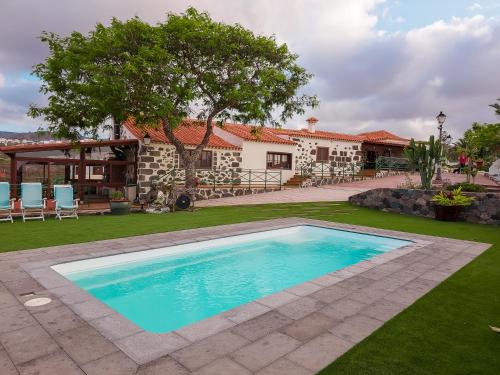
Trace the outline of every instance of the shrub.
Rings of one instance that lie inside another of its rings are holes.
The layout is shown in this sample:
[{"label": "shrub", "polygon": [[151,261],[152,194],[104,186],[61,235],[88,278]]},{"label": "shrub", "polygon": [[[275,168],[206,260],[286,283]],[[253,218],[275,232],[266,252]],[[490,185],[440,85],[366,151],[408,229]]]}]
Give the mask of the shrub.
[{"label": "shrub", "polygon": [[111,193],[111,199],[114,200],[122,200],[124,198],[124,194],[120,191],[115,191]]},{"label": "shrub", "polygon": [[475,198],[469,197],[463,194],[460,187],[450,192],[445,192],[441,191],[432,197],[432,201],[439,205],[444,206],[469,206]]},{"label": "shrub", "polygon": [[476,184],[464,182],[462,183],[458,183],[447,187],[447,190],[451,191],[456,189],[461,188],[461,191],[468,192],[485,192],[486,190],[483,186]]}]

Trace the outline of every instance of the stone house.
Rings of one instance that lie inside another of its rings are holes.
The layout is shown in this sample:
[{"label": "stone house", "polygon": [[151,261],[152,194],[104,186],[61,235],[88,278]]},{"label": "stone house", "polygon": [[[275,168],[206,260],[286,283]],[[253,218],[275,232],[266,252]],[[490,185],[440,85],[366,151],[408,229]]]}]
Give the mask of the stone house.
[{"label": "stone house", "polygon": [[381,130],[377,131],[361,133],[359,135],[362,139],[362,155],[367,169],[375,169],[376,159],[380,156],[400,158],[404,158],[403,149],[409,144],[409,140],[398,136],[385,130]]},{"label": "stone house", "polygon": [[[245,178],[250,179],[249,173],[263,181],[262,176],[274,173],[273,184],[283,185],[304,168],[314,168],[322,165],[338,167],[349,166],[348,174],[358,173],[363,159],[363,144],[366,136],[316,130],[317,118],[309,118],[305,129],[278,129],[240,124],[225,123],[220,127],[215,127],[208,144],[197,163],[197,173],[202,186],[232,186],[243,184]],[[158,179],[170,182],[174,179],[182,180],[184,173],[182,163],[174,147],[168,140],[163,130],[149,127],[138,127],[132,120],[124,122],[116,134],[122,138],[138,140],[140,145],[138,153],[137,179],[139,186],[139,194],[148,193],[153,180]],[[195,148],[202,140],[205,130],[203,123],[195,120],[187,120],[173,132],[188,148]],[[334,175],[347,173],[342,169],[334,170]],[[144,143],[145,136],[150,138],[149,144]]]}]

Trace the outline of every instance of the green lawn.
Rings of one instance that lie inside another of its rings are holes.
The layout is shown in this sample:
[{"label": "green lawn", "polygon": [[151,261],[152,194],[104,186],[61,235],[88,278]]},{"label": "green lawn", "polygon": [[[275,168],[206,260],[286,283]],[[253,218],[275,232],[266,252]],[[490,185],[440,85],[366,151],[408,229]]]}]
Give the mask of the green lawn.
[{"label": "green lawn", "polygon": [[207,208],[191,213],[179,213],[159,216],[155,215],[136,214],[122,217],[102,216],[82,217],[79,221],[68,220],[61,222],[51,219],[45,222],[10,223],[0,223],[0,251],[7,251],[167,231],[280,217],[297,216],[462,239],[493,243],[493,247],[382,327],[327,368],[320,374],[496,374],[500,374],[500,335],[489,331],[488,324],[500,326],[500,228],[493,226],[438,222],[426,219],[380,212],[352,206],[346,203],[313,203],[302,204]]}]

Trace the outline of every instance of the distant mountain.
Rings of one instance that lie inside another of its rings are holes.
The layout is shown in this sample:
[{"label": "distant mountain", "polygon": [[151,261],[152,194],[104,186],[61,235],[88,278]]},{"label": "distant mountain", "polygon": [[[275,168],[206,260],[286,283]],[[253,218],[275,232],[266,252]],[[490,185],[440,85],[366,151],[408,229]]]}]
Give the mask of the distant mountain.
[{"label": "distant mountain", "polygon": [[39,133],[33,132],[18,132],[0,131],[0,138],[16,140],[21,140],[36,141],[34,142],[41,141],[50,140],[54,139],[51,135],[47,134],[40,135]]}]

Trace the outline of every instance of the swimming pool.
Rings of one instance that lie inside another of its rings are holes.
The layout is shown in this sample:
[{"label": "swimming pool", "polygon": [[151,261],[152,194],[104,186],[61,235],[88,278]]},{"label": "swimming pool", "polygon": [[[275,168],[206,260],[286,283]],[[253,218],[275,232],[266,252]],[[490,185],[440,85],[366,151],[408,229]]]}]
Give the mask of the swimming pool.
[{"label": "swimming pool", "polygon": [[299,225],[291,227],[186,244],[132,253],[91,259],[55,265],[53,269],[145,330],[154,333],[166,333],[252,301],[397,248],[411,244],[410,241],[307,225]]}]

